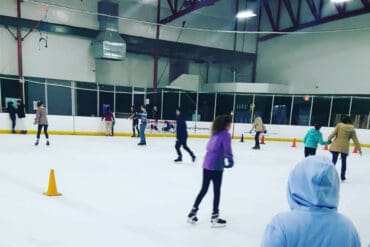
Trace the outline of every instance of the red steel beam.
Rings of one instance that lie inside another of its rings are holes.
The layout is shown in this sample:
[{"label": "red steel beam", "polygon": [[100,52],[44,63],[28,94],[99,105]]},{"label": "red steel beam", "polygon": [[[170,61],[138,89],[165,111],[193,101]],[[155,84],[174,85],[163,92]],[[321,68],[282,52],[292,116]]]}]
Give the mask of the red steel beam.
[{"label": "red steel beam", "polygon": [[[177,10],[175,7],[176,12],[169,16],[159,21],[160,24],[166,24],[171,22],[181,17],[199,9],[205,7],[211,6],[215,4],[215,3],[220,0],[204,0],[200,1],[192,1],[189,6],[188,6],[184,8],[180,8],[180,10]],[[175,1],[175,6],[177,5]]]},{"label": "red steel beam", "polygon": [[23,85],[22,83],[24,82],[23,67],[23,63],[22,44],[22,34],[20,25],[21,15],[21,0],[17,0],[17,16],[18,20],[17,27],[17,36],[16,34],[17,45],[18,65],[18,70],[19,82],[21,83],[19,93],[19,97],[22,101],[24,98]]}]

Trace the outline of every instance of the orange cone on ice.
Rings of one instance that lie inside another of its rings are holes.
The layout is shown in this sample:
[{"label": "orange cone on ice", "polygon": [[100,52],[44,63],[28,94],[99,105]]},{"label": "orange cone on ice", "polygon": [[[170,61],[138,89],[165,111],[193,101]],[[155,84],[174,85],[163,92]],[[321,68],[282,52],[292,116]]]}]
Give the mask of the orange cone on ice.
[{"label": "orange cone on ice", "polygon": [[325,151],[328,151],[329,150],[328,145],[325,145],[324,148]]},{"label": "orange cone on ice", "polygon": [[296,138],[293,139],[292,148],[296,148],[297,146],[296,142]]},{"label": "orange cone on ice", "polygon": [[354,147],[353,152],[354,153],[356,153],[354,154],[358,153],[358,151],[357,147]]},{"label": "orange cone on ice", "polygon": [[48,191],[43,193],[45,194],[43,195],[50,196],[61,196],[62,194],[57,191],[57,187],[55,178],[54,171],[55,170],[51,169],[49,179]]},{"label": "orange cone on ice", "polygon": [[262,135],[260,144],[266,144],[265,141],[265,137],[266,136]]}]

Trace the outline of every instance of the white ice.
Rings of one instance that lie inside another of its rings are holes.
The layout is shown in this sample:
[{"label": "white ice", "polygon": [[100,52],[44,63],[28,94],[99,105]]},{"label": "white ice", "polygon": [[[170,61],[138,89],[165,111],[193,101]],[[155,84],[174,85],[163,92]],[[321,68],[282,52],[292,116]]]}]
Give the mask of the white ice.
[{"label": "white ice", "polygon": [[[251,141],[242,143],[237,141],[233,143],[236,165],[232,170],[225,171],[222,190],[221,215],[229,221],[227,227],[222,229],[210,228],[209,220],[211,211],[212,187],[201,206],[198,225],[193,226],[186,223],[186,216],[200,188],[201,178],[201,166],[207,139],[190,139],[189,144],[199,157],[195,165],[191,163],[189,157],[184,154],[185,162],[179,166],[172,162],[175,157],[174,138],[148,138],[148,147],[137,147],[136,140],[129,138],[83,137],[69,136],[51,136],[51,147],[46,147],[43,140],[38,148],[33,146],[34,136],[8,135],[0,135],[0,247],[42,247],[46,246],[59,247],[95,247],[110,246],[151,247],[202,247],[206,246],[221,247],[254,247],[259,245],[265,226],[276,213],[288,210],[286,198],[286,184],[289,171],[303,156],[302,143],[297,149],[292,149],[289,143],[268,143],[262,147],[262,151],[251,151]],[[364,246],[370,242],[370,160],[369,151],[365,149],[363,158],[355,154],[349,157],[348,181],[342,184],[341,191],[340,212],[351,218],[358,229]],[[50,168],[54,168],[59,191],[64,195],[60,197],[51,198],[41,195],[47,186]],[[331,155],[320,147],[319,153],[327,156]]]}]

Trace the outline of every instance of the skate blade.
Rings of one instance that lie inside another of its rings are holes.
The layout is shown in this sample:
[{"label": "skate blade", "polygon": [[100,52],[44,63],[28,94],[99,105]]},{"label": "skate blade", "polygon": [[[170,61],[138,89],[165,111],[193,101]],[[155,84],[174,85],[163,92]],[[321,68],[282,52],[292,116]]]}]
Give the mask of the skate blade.
[{"label": "skate blade", "polygon": [[213,224],[212,223],[211,228],[225,228],[226,226],[226,224]]},{"label": "skate blade", "polygon": [[194,225],[199,221],[196,219],[188,219],[187,222],[188,223],[192,225]]}]

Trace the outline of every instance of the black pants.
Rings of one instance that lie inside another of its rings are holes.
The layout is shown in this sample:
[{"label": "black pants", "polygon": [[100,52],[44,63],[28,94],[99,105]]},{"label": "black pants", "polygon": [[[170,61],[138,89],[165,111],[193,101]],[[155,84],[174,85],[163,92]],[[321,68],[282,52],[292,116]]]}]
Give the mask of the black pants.
[{"label": "black pants", "polygon": [[197,197],[193,207],[194,207],[194,209],[198,210],[200,204],[207,192],[211,181],[212,181],[214,189],[213,211],[213,214],[218,214],[219,212],[219,208],[221,189],[223,171],[214,171],[203,169],[203,178],[202,187],[200,192]]},{"label": "black pants", "polygon": [[15,118],[11,117],[12,127],[12,131],[16,130],[15,129],[16,123],[16,118],[14,117]]},{"label": "black pants", "polygon": [[179,158],[182,158],[182,154],[180,149],[181,147],[181,146],[189,153],[191,157],[194,157],[194,155],[190,148],[187,145],[187,140],[177,140],[176,143],[175,147]]},{"label": "black pants", "polygon": [[48,125],[38,125],[37,136],[37,140],[41,139],[40,138],[41,130],[44,129],[44,133],[47,140],[49,137],[47,130],[48,132]]},{"label": "black pants", "polygon": [[133,136],[136,136],[135,131],[136,130],[139,136],[140,131],[139,130],[138,123],[139,122],[134,120],[132,126]]},{"label": "black pants", "polygon": [[316,155],[316,148],[305,147],[304,154],[305,152],[305,157],[312,156]]},{"label": "black pants", "polygon": [[332,150],[332,161],[334,164],[334,166],[337,162],[339,155],[340,153],[341,157],[341,164],[342,162],[341,171],[341,179],[345,179],[346,171],[346,165],[347,165],[346,163],[348,154],[344,153],[334,152]]},{"label": "black pants", "polygon": [[261,132],[256,132],[255,137],[255,147],[260,147],[259,137],[260,137]]}]

